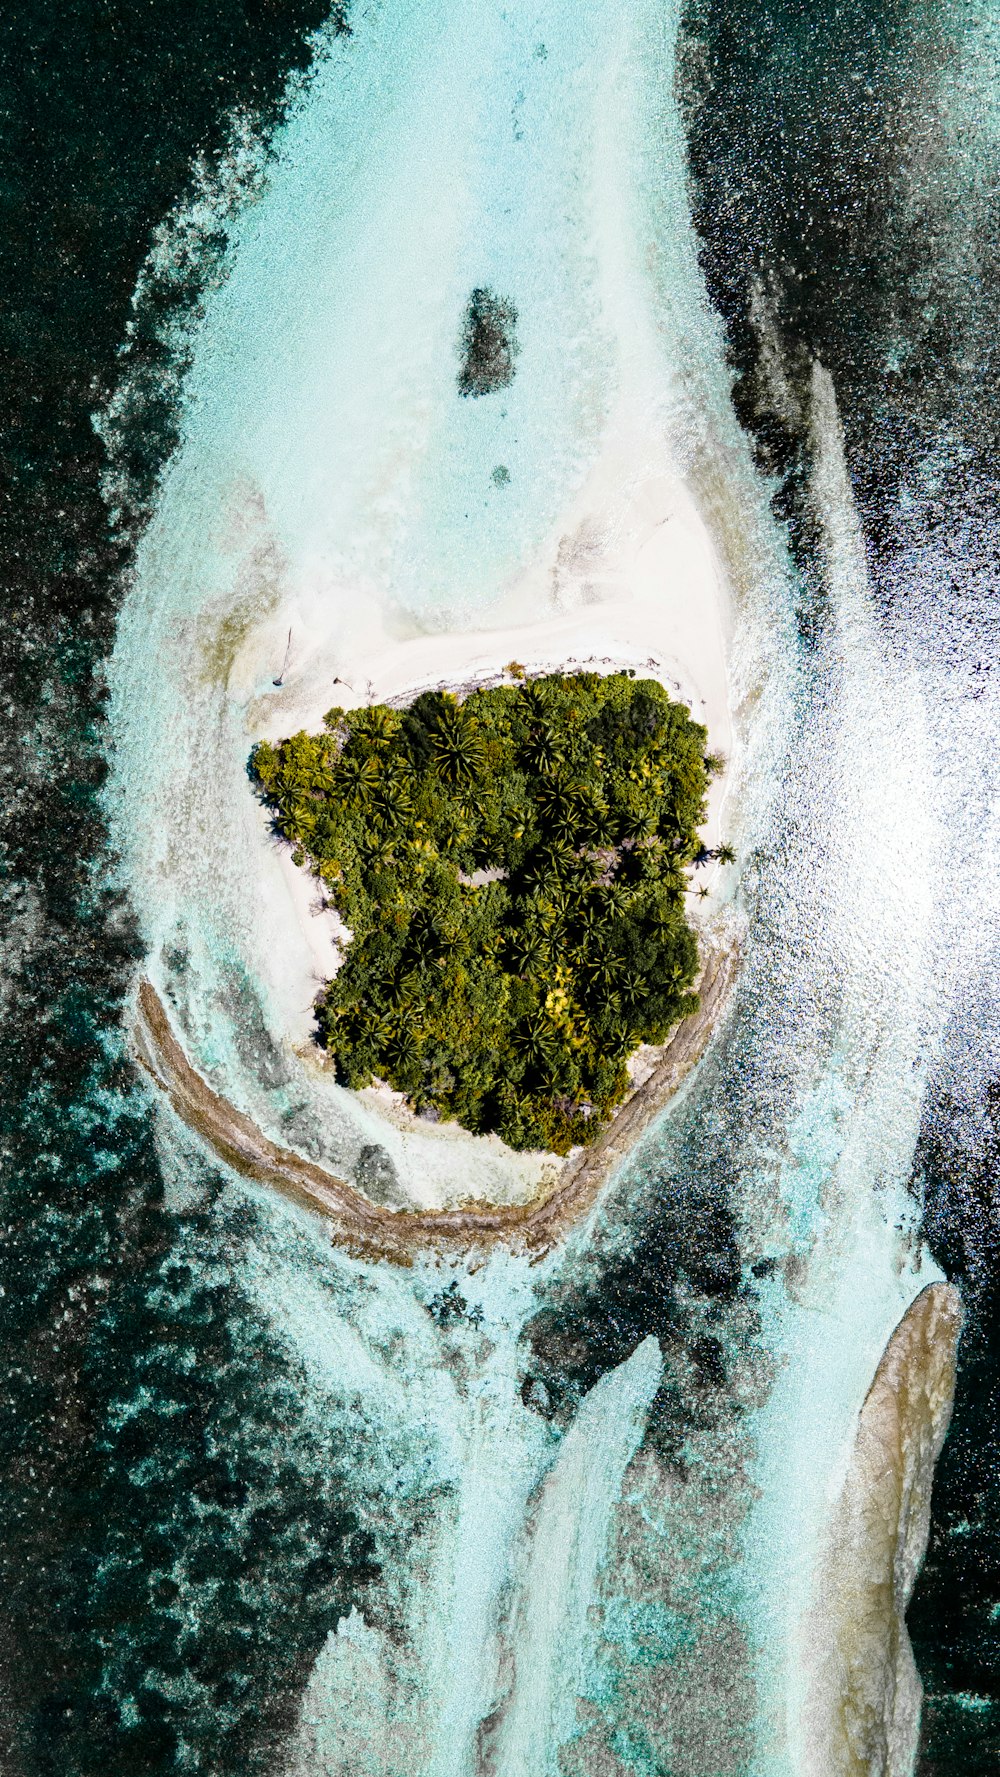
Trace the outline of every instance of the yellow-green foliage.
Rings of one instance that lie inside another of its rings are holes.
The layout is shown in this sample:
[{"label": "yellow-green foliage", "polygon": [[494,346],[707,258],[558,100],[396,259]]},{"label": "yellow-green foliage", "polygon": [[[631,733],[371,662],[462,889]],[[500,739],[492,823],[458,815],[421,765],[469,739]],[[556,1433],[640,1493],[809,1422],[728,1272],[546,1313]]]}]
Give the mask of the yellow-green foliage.
[{"label": "yellow-green foliage", "polygon": [[[320,1028],[343,1082],[358,1089],[377,1077],[403,1092],[419,1112],[455,1119],[474,1132],[495,1131],[516,1148],[540,1147],[559,1152],[592,1140],[627,1091],[626,1058],[640,1042],[661,1042],[677,1019],[695,1005],[696,942],[683,914],[683,869],[696,853],[709,773],[705,730],[655,682],[582,673],[475,692],[460,703],[448,693],[425,693],[408,709],[330,710],[325,733],[256,746],[251,767],[300,863],[308,858],[354,936],[342,966],[317,1005]],[[485,871],[503,875],[477,884],[467,879]]]}]

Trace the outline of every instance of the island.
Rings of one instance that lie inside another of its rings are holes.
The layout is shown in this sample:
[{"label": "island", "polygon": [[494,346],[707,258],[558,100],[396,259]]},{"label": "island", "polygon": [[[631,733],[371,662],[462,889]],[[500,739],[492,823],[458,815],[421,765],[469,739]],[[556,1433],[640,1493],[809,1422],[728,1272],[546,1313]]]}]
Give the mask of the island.
[{"label": "island", "polygon": [[594,1143],[633,1087],[626,1063],[641,1044],[660,1045],[697,1004],[698,946],[683,906],[688,868],[700,853],[708,785],[723,762],[707,751],[707,730],[657,681],[625,672],[555,672],[531,678],[513,661],[504,682],[467,692],[427,691],[403,708],[385,704],[327,712],[322,734],[301,733],[253,747],[250,771],[297,863],[310,866],[347,929],[342,961],[317,1000],[318,1032],[342,1083],[356,1091],[379,1081],[400,1093],[418,1116],[456,1122],[475,1134],[497,1134],[511,1147],[561,1154]]}]

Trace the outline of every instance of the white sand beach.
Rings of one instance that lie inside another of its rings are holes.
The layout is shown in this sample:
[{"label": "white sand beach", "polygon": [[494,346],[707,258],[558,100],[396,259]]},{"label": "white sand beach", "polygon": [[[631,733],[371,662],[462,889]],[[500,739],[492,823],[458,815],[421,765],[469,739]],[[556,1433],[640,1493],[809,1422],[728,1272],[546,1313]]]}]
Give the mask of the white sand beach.
[{"label": "white sand beach", "polygon": [[[502,680],[509,663],[518,662],[529,675],[560,670],[631,671],[660,681],[707,729],[709,750],[730,758],[733,735],[726,653],[732,618],[729,597],[713,541],[684,482],[666,468],[653,438],[642,442],[624,421],[610,429],[606,451],[545,548],[509,591],[496,626],[400,635],[398,618],[368,588],[331,584],[318,566],[311,581],[248,638],[230,674],[229,693],[246,698],[246,743],[320,729],[327,709],[410,699],[424,689],[443,685],[458,690]],[[266,874],[272,929],[280,938],[270,957],[276,985],[304,1011],[338,965],[343,928],[308,871],[292,864],[290,848],[274,841],[261,821],[261,845],[277,853],[279,868]],[[713,781],[704,833],[706,847],[720,843],[730,774],[726,768]],[[689,896],[691,916],[703,919],[714,904]],[[721,875],[714,864],[697,878],[711,888]],[[284,682],[260,691],[269,671]]]},{"label": "white sand beach", "polygon": [[[232,591],[170,640],[178,660],[173,674],[191,713],[190,792],[163,802],[172,839],[162,863],[163,881],[176,885],[174,858],[183,860],[185,896],[225,924],[225,945],[236,944],[277,1056],[268,1066],[285,1084],[271,1087],[250,1054],[259,1039],[239,1034],[248,1014],[230,1011],[233,974],[219,971],[219,945],[202,915],[186,924],[187,943],[196,942],[198,997],[187,1034],[193,1058],[216,1088],[278,1140],[309,1128],[306,1149],[344,1177],[355,1177],[365,1154],[378,1156],[372,1188],[394,1206],[440,1209],[470,1200],[523,1204],[551,1185],[555,1163],[548,1154],[515,1154],[500,1141],[414,1118],[386,1088],[355,1095],[340,1087],[315,1038],[314,1003],[340,962],[348,936],[309,870],[296,866],[246,777],[245,762],[255,740],[320,729],[328,709],[408,699],[434,685],[463,690],[502,679],[512,661],[532,674],[556,670],[628,670],[657,679],[706,727],[708,749],[729,759],[734,741],[727,651],[733,612],[719,553],[669,444],[663,408],[627,380],[604,426],[600,450],[543,541],[485,600],[417,616],[393,600],[384,580],[348,572],[332,553],[294,560],[268,585],[275,548],[262,501],[230,483],[224,520],[230,585],[243,583],[246,617],[234,638]],[[732,874],[714,863],[699,870],[687,907],[696,924],[712,923]],[[726,796],[733,774],[724,769],[713,782],[703,839],[710,848],[726,836]],[[170,999],[168,975],[154,965],[152,975]],[[225,855],[224,874],[211,860]]]}]

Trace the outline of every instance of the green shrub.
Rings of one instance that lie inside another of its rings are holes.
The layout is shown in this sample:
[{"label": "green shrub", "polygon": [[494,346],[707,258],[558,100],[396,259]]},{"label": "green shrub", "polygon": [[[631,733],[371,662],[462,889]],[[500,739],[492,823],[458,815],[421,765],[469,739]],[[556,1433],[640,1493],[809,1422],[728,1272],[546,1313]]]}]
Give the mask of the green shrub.
[{"label": "green shrub", "polygon": [[385,706],[327,713],[324,733],[257,745],[250,765],[282,833],[310,862],[353,935],[342,965],[318,1002],[319,1028],[344,1084],[359,1089],[378,1077],[403,1093],[415,1111],[456,1120],[474,1132],[497,1132],[514,1147],[557,1151],[593,1140],[628,1089],[625,1061],[640,1042],[659,1043],[696,1002],[697,946],[683,910],[684,870],[696,854],[712,760],[706,760],[706,731],[655,682],[581,672],[474,692],[461,702],[449,693],[425,693],[403,712]]}]

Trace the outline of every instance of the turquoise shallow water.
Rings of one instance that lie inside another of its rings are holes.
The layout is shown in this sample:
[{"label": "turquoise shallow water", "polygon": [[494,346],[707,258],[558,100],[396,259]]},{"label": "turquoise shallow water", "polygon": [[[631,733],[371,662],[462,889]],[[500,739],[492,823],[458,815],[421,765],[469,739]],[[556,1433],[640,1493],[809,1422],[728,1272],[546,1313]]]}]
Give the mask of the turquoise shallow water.
[{"label": "turquoise shallow water", "polygon": [[[585,10],[549,6],[518,22],[490,6],[441,9],[432,29],[399,7],[358,12],[350,35],[324,41],[310,84],[292,108],[253,200],[214,216],[229,228],[225,276],[207,297],[193,336],[178,421],[179,445],[165,472],[120,621],[110,683],[117,756],[109,803],[127,854],[126,874],[159,982],[178,1009],[189,1045],[227,1091],[275,1132],[351,1173],[363,1148],[380,1142],[402,1168],[399,1140],[291,1051],[288,985],[281,980],[280,881],[246,785],[246,758],[284,679],[291,698],[316,648],[333,651],[316,718],[335,696],[336,649],[372,639],[498,624],[513,598],[519,622],[568,614],[560,586],[515,587],[562,520],[566,556],[590,546],[571,504],[606,452],[617,402],[628,400],[642,424],[610,479],[643,485],[704,453],[713,427],[741,449],[727,412],[717,333],[703,299],[680,175],[678,117],[669,103],[673,42],[658,9],[637,10],[626,22],[598,3]],[[462,326],[472,291],[493,286],[516,313],[516,375],[496,393],[469,399],[459,393]],[[196,233],[217,234],[208,204],[178,218],[159,255],[183,260]],[[294,1041],[308,1037],[308,979]],[[754,566],[775,581],[775,547]],[[130,409],[127,381],[111,417]]]},{"label": "turquoise shallow water", "polygon": [[[873,439],[914,437],[904,398],[886,419],[871,391],[894,352],[942,346],[941,317],[969,295],[968,235],[937,262],[930,297],[916,269],[911,309],[887,319],[870,241],[864,272],[848,283],[832,240],[779,239],[768,263],[778,318],[763,326],[758,271],[769,210],[752,182],[781,174],[790,215],[843,211],[844,165],[830,175],[811,122],[817,105],[870,142],[875,91],[882,137],[894,142],[899,67],[936,92],[932,24],[858,13],[801,40],[781,15],[746,20],[742,47],[719,14],[689,14],[681,37],[682,112],[672,98],[677,18],[641,7],[357,7],[350,39],[321,38],[268,159],[244,119],[229,167],[252,171],[245,201],[210,186],[163,226],[156,263],[142,277],[107,486],[129,503],[137,457],[148,489],[150,390],[173,388],[188,353],[177,435],[127,586],[110,668],[115,771],[97,804],[97,704],[69,725],[88,623],[78,611],[53,620],[45,657],[62,663],[23,722],[45,774],[69,773],[44,893],[24,865],[17,992],[31,1006],[32,976],[55,984],[9,1048],[25,1183],[10,1193],[5,1608],[15,1700],[3,1718],[13,1769],[329,1773],[789,1772],[802,1768],[803,1652],[798,1627],[857,1410],[887,1336],[922,1284],[939,1273],[923,1244],[915,1151],[934,1189],[936,1250],[975,1250],[952,1151],[918,1144],[929,1082],[941,1103],[941,1053],[960,1109],[939,1135],[979,1116],[948,1012],[989,948],[988,871],[973,918],[955,916],[948,873],[976,858],[990,804],[988,698],[965,707],[992,567],[983,513],[965,509],[961,534],[941,539],[941,490],[961,492],[945,396],[931,375],[924,446],[880,507]],[[724,524],[738,613],[732,651],[737,703],[741,874],[728,918],[741,934],[743,964],[731,1012],[704,1064],[602,1199],[597,1214],[543,1266],[497,1257],[403,1273],[332,1253],[320,1226],[212,1165],[130,1074],[114,1010],[133,965],[152,966],[182,1009],[186,1040],[235,1097],[328,1158],[349,1158],[357,1135],[306,1097],[276,1038],[280,1009],[256,977],[243,732],[232,719],[224,670],[292,584],[336,591],[339,576],[362,574],[405,628],[489,612],[505,580],[529,556],[595,453],[639,340],[649,402],[673,460]],[[517,308],[516,374],[508,388],[475,401],[458,395],[459,333],[470,291],[484,283]],[[940,154],[912,153],[940,195],[942,166],[968,198],[961,105],[988,94],[983,19],[949,63],[949,130],[920,112]],[[114,907],[68,877],[60,853],[90,845],[109,881],[97,817],[110,817],[135,934]],[[872,177],[873,236],[920,235],[909,210]],[[942,559],[961,587],[947,641],[935,653]],[[953,1482],[951,1518],[982,1546],[981,1509]],[[991,1029],[987,995],[961,1034],[979,1069]],[[949,376],[988,332],[970,308]],[[234,63],[235,49],[211,50],[208,26],[188,67]],[[178,279],[183,323],[162,324],[165,280]],[[714,78],[713,145],[695,101]],[[984,1666],[941,1680],[976,1697]],[[687,208],[689,154],[702,263]],[[273,48],[272,94],[290,45]]]},{"label": "turquoise shallow water", "polygon": [[[347,567],[406,607],[438,612],[495,597],[499,581],[538,541],[594,447],[617,367],[594,290],[596,205],[593,129],[602,126],[601,91],[610,93],[614,124],[625,130],[619,61],[635,36],[599,2],[582,8],[542,7],[523,17],[488,6],[441,6],[432,20],[403,7],[360,8],[350,37],[333,41],[277,144],[266,190],[232,227],[229,274],[201,326],[182,424],[184,445],[164,490],[192,515],[202,506],[202,544],[217,528],[220,496],[249,487],[261,498],[286,573],[316,558]],[[455,400],[456,356],[468,293],[479,286],[495,287],[519,308],[517,376],[498,401]],[[506,465],[511,479],[501,490],[491,479],[496,464]],[[196,581],[187,596],[200,601],[208,589]],[[177,608],[184,595],[172,577],[171,598]]]},{"label": "turquoise shallow water", "polygon": [[[641,337],[655,341],[648,398],[679,465],[725,494],[740,608],[733,642],[735,681],[752,692],[740,733],[746,883],[733,913],[745,946],[741,986],[714,1054],[565,1251],[535,1270],[498,1258],[473,1275],[403,1277],[338,1261],[280,1205],[257,1203],[272,1232],[244,1284],[305,1377],[310,1413],[321,1411],[368,1493],[436,1503],[417,1537],[384,1544],[377,1600],[358,1603],[319,1652],[289,1768],[305,1776],[333,1770],[554,1773],[613,1756],[625,1769],[796,1768],[803,1675],[799,1625],[812,1600],[816,1556],[858,1408],[892,1327],[936,1270],[921,1249],[908,1188],[927,1046],[936,1028],[927,952],[933,822],[920,801],[924,720],[918,688],[882,659],[830,379],[817,372],[810,391],[815,513],[828,602],[827,638],[807,653],[791,619],[799,582],[730,413],[721,337],[704,301],[684,192],[681,130],[670,100],[673,25],[652,13],[552,6],[514,20],[492,5],[452,5],[427,22],[399,5],[362,10],[327,52],[279,137],[260,194],[230,226],[227,276],[194,333],[176,451],[140,551],[112,669],[117,803],[126,874],[160,972],[199,1055],[253,1108],[276,1014],[254,975],[255,912],[240,861],[245,736],[206,660],[207,636],[259,621],[289,588],[343,622],[338,600],[381,598],[408,623],[488,616],[597,455],[609,410]],[[519,352],[511,385],[476,400],[457,391],[462,316],[471,290],[487,286],[516,309]],[[308,1100],[321,1152],[349,1153],[344,1109]],[[622,1333],[607,1279],[631,1263],[639,1280]],[[257,991],[266,1035],[248,1044],[245,994]],[[303,1115],[288,1074],[271,1081],[289,1114]],[[575,1345],[559,1325],[582,1314]]]}]

